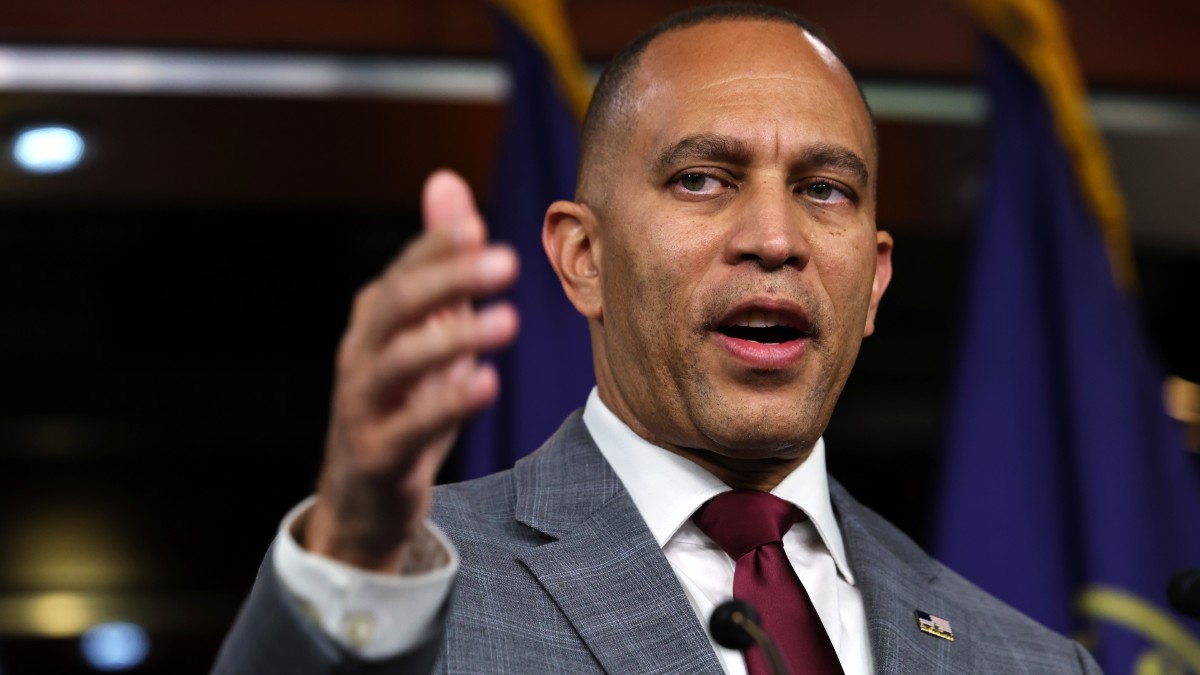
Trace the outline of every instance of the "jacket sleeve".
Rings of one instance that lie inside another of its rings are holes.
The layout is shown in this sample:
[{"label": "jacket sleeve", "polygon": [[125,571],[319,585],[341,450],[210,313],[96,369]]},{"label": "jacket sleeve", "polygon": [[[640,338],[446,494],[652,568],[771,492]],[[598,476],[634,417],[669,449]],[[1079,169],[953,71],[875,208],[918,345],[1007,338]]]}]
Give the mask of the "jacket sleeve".
[{"label": "jacket sleeve", "polygon": [[411,650],[395,657],[381,660],[365,660],[353,655],[330,638],[310,619],[302,614],[297,603],[289,598],[272,565],[272,550],[268,552],[251,593],[241,608],[231,631],[226,637],[211,673],[217,675],[403,675],[431,672],[436,664],[446,619],[446,607],[437,615],[438,629],[428,633],[426,638]]}]

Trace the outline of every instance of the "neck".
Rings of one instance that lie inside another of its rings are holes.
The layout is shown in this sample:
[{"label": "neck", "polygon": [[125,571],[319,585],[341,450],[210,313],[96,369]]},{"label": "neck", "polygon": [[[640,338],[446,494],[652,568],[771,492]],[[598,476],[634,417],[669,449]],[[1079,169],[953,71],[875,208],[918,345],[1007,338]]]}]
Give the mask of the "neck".
[{"label": "neck", "polygon": [[812,445],[796,456],[755,458],[751,459],[734,457],[708,450],[659,444],[660,446],[697,464],[732,488],[740,490],[771,491],[806,460],[812,454]]},{"label": "neck", "polygon": [[624,403],[623,399],[614,396],[607,381],[597,369],[598,395],[606,407],[631,430],[645,441],[692,461],[734,489],[751,490],[769,492],[811,456],[816,440],[809,443],[770,449],[727,448],[723,447],[706,448],[692,447],[671,441],[652,432]]}]

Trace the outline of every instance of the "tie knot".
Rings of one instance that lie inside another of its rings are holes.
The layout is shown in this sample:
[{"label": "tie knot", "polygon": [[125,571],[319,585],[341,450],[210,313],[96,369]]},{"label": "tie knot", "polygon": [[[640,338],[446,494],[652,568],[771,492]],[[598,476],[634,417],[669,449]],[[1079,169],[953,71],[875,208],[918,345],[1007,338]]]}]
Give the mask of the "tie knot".
[{"label": "tie knot", "polygon": [[765,492],[742,490],[735,490],[720,494],[702,506],[693,516],[693,521],[735,561],[747,553],[767,544],[782,541],[782,537],[793,524],[802,517],[802,513],[791,503]]}]

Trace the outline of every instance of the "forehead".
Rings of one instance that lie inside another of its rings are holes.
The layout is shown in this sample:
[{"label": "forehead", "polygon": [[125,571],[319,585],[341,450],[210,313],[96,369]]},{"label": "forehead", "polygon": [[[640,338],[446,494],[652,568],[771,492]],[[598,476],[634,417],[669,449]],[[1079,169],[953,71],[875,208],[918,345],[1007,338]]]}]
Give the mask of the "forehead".
[{"label": "forehead", "polygon": [[636,112],[635,138],[645,144],[673,143],[674,137],[696,133],[715,133],[773,142],[775,148],[816,143],[845,145],[873,163],[873,139],[870,118],[852,76],[825,45],[795,24],[758,20],[725,20],[705,23],[668,32],[654,41],[642,55],[631,93]]}]

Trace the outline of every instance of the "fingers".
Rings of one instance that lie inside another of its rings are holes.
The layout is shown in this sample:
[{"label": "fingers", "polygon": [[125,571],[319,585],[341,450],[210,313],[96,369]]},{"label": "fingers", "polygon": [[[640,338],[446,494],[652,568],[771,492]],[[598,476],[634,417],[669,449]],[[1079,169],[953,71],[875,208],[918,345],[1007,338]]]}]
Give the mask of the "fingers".
[{"label": "fingers", "polygon": [[383,274],[358,293],[349,326],[339,349],[337,382],[321,483],[318,489],[318,513],[310,530],[313,549],[352,562],[379,564],[394,559],[394,549],[404,546],[429,504],[434,479],[462,422],[492,401],[499,391],[498,375],[490,365],[479,363],[479,354],[505,346],[516,336],[518,321],[515,309],[505,302],[476,310],[473,302],[503,290],[517,279],[518,259],[511,247],[487,244],[487,229],[464,180],[449,171],[432,174],[424,187],[423,204],[425,231],[409,244]]},{"label": "fingers", "polygon": [[403,386],[417,377],[424,371],[434,369],[462,356],[496,350],[510,343],[518,332],[518,317],[515,309],[507,303],[498,303],[477,311],[462,308],[436,315],[412,330],[398,332],[389,342],[378,358],[372,373],[371,390],[376,400],[386,400],[388,390]]},{"label": "fingers", "polygon": [[[499,390],[499,378],[491,364],[480,363],[468,358],[461,358],[424,378],[411,390],[403,414],[395,414],[388,418],[381,430],[381,437],[412,447],[425,447],[436,438],[456,428],[462,421],[485,407],[494,399]],[[412,465],[429,460],[426,453],[396,453],[393,458],[400,463],[393,470],[400,474],[410,474]],[[436,463],[440,465],[442,457],[436,457]]]},{"label": "fingers", "polygon": [[395,330],[422,322],[427,316],[440,308],[495,294],[510,286],[516,280],[519,265],[516,253],[505,245],[496,245],[475,253],[457,255],[437,260],[401,260],[365,292],[369,295],[361,300],[368,306],[355,308],[356,324],[351,327],[356,346],[375,350],[384,344]]},{"label": "fingers", "polygon": [[377,281],[361,293],[356,305],[348,342],[352,348],[375,348],[383,344],[395,329],[423,320],[424,316],[442,306],[497,293],[513,283],[518,273],[518,258],[508,246],[485,247],[486,229],[467,184],[456,174],[445,170],[434,173],[426,182],[423,193],[423,211],[426,231],[409,245]]},{"label": "fingers", "polygon": [[499,292],[516,280],[519,259],[511,248],[502,245],[471,247],[455,232],[474,232],[480,243],[486,234],[467,185],[457,175],[446,171],[436,173],[426,182],[424,202],[427,231],[410,244],[382,276],[360,292],[350,324],[339,351],[339,381],[373,401],[377,408],[405,400],[393,391],[462,356],[474,358],[480,353],[507,345],[516,334],[517,320],[514,308],[502,303],[482,311],[472,309],[473,300]]},{"label": "fingers", "polygon": [[471,248],[481,246],[486,240],[486,228],[483,220],[479,213],[469,186],[458,174],[448,170],[439,170],[430,175],[424,186],[422,198],[423,220],[427,231],[444,231],[450,233],[461,248]]}]

